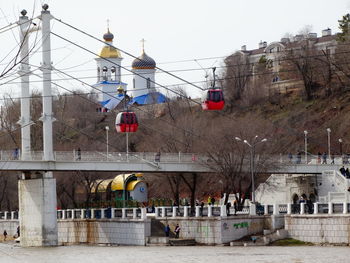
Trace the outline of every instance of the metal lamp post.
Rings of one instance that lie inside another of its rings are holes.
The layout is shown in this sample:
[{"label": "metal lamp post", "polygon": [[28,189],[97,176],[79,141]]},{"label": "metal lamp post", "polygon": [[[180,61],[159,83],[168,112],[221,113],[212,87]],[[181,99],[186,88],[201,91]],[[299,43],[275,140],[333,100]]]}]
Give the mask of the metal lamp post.
[{"label": "metal lamp post", "polygon": [[340,150],[339,148],[340,151],[340,153],[341,157],[343,153],[342,152],[342,144],[343,140],[340,138],[339,140],[338,138],[339,146]]},{"label": "metal lamp post", "polygon": [[109,149],[109,126],[107,126],[105,127],[106,133],[106,151],[107,159],[108,161]]},{"label": "metal lamp post", "polygon": [[307,137],[308,133],[305,129],[304,131],[304,136],[305,150],[305,164],[307,164]]},{"label": "metal lamp post", "polygon": [[330,138],[331,130],[332,129],[328,128],[325,130],[327,131],[328,139],[328,153],[329,159],[331,155],[330,142]]},{"label": "metal lamp post", "polygon": [[[249,143],[247,140],[243,140],[243,142],[244,143],[249,146],[250,150],[250,168],[251,172],[252,190],[252,203],[256,204],[255,203],[255,189],[254,170],[254,164],[255,146],[259,144],[267,141],[267,139],[265,138],[260,141],[256,141],[258,137],[259,136],[255,136],[253,143]],[[235,140],[240,141],[242,141],[239,137],[235,137]]]}]

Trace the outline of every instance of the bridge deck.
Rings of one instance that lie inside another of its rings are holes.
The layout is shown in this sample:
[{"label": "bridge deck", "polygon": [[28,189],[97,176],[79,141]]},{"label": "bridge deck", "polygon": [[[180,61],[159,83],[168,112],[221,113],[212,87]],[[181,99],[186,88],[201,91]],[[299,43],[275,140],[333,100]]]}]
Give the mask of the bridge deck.
[{"label": "bridge deck", "polygon": [[[21,155],[16,156],[11,151],[0,151],[0,170],[7,171],[102,171],[125,172],[163,173],[175,172],[189,173],[193,172],[202,173],[214,172],[210,164],[210,158],[204,154],[186,153],[162,153],[160,158],[155,157],[157,153],[131,153],[127,155],[126,153],[109,153],[108,156],[102,152],[69,152],[55,152],[54,156],[54,160],[48,161],[43,160],[43,156],[42,152],[34,152],[29,156],[23,157],[21,161]],[[291,162],[285,158],[278,156],[275,163],[274,167],[269,168],[264,172],[268,173],[313,174],[319,174],[326,170],[337,170],[343,165],[339,158],[334,164],[318,164],[315,158],[308,160],[308,164]],[[246,170],[249,171],[249,160],[247,160]]]}]

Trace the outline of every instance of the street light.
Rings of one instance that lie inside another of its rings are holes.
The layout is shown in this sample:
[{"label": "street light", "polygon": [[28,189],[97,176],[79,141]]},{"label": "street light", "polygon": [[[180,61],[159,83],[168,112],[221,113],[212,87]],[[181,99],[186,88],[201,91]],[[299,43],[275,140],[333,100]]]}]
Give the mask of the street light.
[{"label": "street light", "polygon": [[329,128],[326,129],[328,136],[328,153],[329,159],[331,154],[330,143],[330,137],[331,129]]},{"label": "street light", "polygon": [[343,140],[341,138],[339,139],[338,139],[340,151],[340,155],[342,156],[342,144]]},{"label": "street light", "polygon": [[307,164],[307,135],[308,133],[305,129],[304,131],[304,135],[305,149],[305,164]]},{"label": "street light", "polygon": [[[257,135],[256,135],[253,140],[253,143],[250,144],[247,140],[243,140],[243,142],[244,143],[249,146],[250,150],[250,166],[251,172],[252,190],[252,203],[256,204],[255,203],[255,189],[254,170],[254,164],[255,146],[259,144],[267,141],[267,139],[265,138],[260,141],[256,141],[258,137]],[[235,140],[240,141],[242,141],[239,137],[235,137]]]},{"label": "street light", "polygon": [[107,126],[105,127],[106,133],[106,152],[107,158],[108,160],[109,150],[109,135],[108,137],[109,133],[108,135],[109,131],[109,126]]}]

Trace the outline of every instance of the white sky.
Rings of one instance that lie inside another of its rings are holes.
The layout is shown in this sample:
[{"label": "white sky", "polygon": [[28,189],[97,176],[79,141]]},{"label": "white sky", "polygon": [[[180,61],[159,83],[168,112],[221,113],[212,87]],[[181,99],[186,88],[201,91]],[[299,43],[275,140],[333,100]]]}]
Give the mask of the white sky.
[{"label": "white sky", "polygon": [[[179,0],[175,1],[163,0],[130,0],[126,1],[110,0],[97,1],[85,0],[50,0],[46,1],[22,0],[0,0],[0,28],[17,20],[22,9],[27,9],[30,15],[33,11],[33,7],[35,2],[35,16],[40,13],[42,3],[48,3],[52,15],[81,29],[93,35],[101,38],[106,31],[106,20],[110,19],[110,30],[115,35],[114,44],[118,47],[138,56],[141,52],[141,39],[146,38],[145,50],[147,54],[154,58],[160,67],[167,70],[201,69],[194,59],[213,57],[223,57],[228,55],[246,44],[248,49],[255,49],[261,40],[269,42],[278,41],[286,32],[295,34],[306,25],[312,25],[313,31],[321,35],[321,30],[328,27],[332,29],[333,33],[338,31],[338,19],[350,11],[350,0],[295,0],[291,1],[275,0],[219,0],[215,1],[203,0]],[[91,77],[83,80],[93,85],[96,81],[96,74],[94,56],[62,41],[52,35],[52,59],[55,66],[60,69],[85,64],[68,70],[71,75],[82,77]],[[102,44],[67,28],[57,22],[53,22],[52,30],[56,33],[72,40],[95,52],[100,50]],[[13,35],[18,36],[18,30],[0,34],[0,61],[4,58],[9,51],[15,47],[16,43]],[[192,82],[204,80],[205,71],[201,70],[182,72],[173,73]],[[160,74],[156,74],[156,81],[163,85],[182,83],[178,79]],[[13,96],[18,96],[19,84],[0,86],[0,93],[10,92]],[[222,59],[208,59],[199,61],[202,67],[222,66]],[[72,81],[61,81],[57,82],[69,89],[83,88],[82,84]],[[195,97],[199,95],[199,90],[190,86],[187,90],[191,96]],[[31,63],[39,66],[40,60],[40,53],[33,56]],[[124,55],[123,66],[130,66],[133,59]],[[122,79],[131,86],[132,82],[130,76],[126,76]],[[33,81],[32,88],[40,90],[41,84]],[[164,62],[181,61],[182,60],[191,60],[187,62],[168,63],[160,64]],[[53,79],[62,77],[54,74]],[[0,71],[4,66],[0,65]]]}]

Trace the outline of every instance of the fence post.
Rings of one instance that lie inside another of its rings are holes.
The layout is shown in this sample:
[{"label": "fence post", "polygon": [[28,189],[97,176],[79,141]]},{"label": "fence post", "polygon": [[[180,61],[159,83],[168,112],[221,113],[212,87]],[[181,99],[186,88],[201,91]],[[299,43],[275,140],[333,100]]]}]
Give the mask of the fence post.
[{"label": "fence post", "polygon": [[85,210],[87,209],[81,209],[81,217],[80,215],[81,219],[83,219],[85,218]]},{"label": "fence post", "polygon": [[133,208],[133,219],[136,219],[137,217],[137,208]]},{"label": "fence post", "polygon": [[105,210],[107,209],[102,208],[101,211],[101,219],[104,219],[105,217]]},{"label": "fence post", "polygon": [[314,205],[314,214],[318,214],[318,203],[316,202],[312,205]]},{"label": "fence post", "polygon": [[250,208],[250,213],[248,214],[252,215],[256,215],[256,204],[254,203],[250,203],[249,210]]},{"label": "fence post", "polygon": [[279,205],[277,204],[273,204],[273,215],[278,215],[279,213]]},{"label": "fence post", "polygon": [[91,219],[94,219],[95,217],[95,209],[91,209]]},{"label": "fence post", "polygon": [[155,217],[157,218],[159,215],[159,207],[155,207]]},{"label": "fence post", "polygon": [[115,208],[112,207],[111,210],[111,218],[115,218]]},{"label": "fence post", "polygon": [[264,215],[268,215],[268,204],[264,204]]},{"label": "fence post", "polygon": [[15,218],[15,211],[11,211],[11,220],[14,220]]},{"label": "fence post", "polygon": [[220,216],[223,217],[227,217],[226,205],[222,205],[221,207],[220,205]]},{"label": "fence post", "polygon": [[292,211],[292,205],[293,204],[289,203],[287,205],[287,214],[290,215],[291,215]]},{"label": "fence post", "polygon": [[333,204],[334,203],[330,202],[328,204],[328,214],[333,214]]},{"label": "fence post", "polygon": [[178,157],[178,162],[181,163],[181,152],[179,150]]},{"label": "fence post", "polygon": [[188,206],[184,206],[184,217],[187,218],[188,216]]},{"label": "fence post", "polygon": [[66,219],[66,210],[62,210],[62,219]]},{"label": "fence post", "polygon": [[210,205],[208,205],[208,217],[212,217],[212,206]]},{"label": "fence post", "polygon": [[126,208],[122,208],[122,218],[125,219],[126,217]]},{"label": "fence post", "polygon": [[195,209],[195,217],[200,217],[200,206],[196,206]]},{"label": "fence post", "polygon": [[146,220],[147,218],[147,212],[146,208],[141,208],[141,218],[142,220]]},{"label": "fence post", "polygon": [[300,203],[300,214],[305,214],[305,203]]},{"label": "fence post", "polygon": [[347,214],[348,213],[347,202],[343,202],[343,214]]},{"label": "fence post", "polygon": [[166,217],[166,212],[165,207],[161,207],[161,217]]},{"label": "fence post", "polygon": [[75,210],[73,209],[71,209],[72,213],[71,215],[71,219],[74,219],[75,217]]},{"label": "fence post", "polygon": [[176,218],[177,208],[175,205],[172,209],[172,215],[173,219],[175,216]]}]

